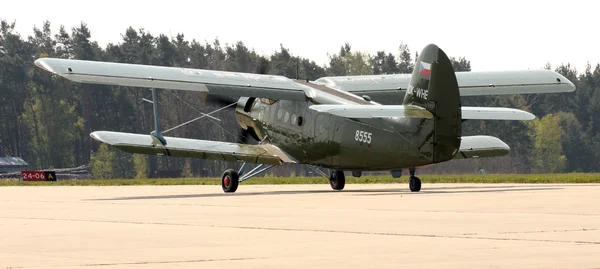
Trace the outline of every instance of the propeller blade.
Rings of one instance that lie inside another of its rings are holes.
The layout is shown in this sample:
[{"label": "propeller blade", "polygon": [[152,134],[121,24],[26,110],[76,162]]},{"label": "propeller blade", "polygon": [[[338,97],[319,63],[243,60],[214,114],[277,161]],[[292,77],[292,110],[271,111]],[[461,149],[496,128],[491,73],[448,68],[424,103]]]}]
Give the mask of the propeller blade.
[{"label": "propeller blade", "polygon": [[248,140],[249,135],[248,130],[244,129],[241,129],[241,131],[239,135],[238,139],[241,144],[246,144]]},{"label": "propeller blade", "polygon": [[[225,106],[238,101],[238,97],[219,95],[208,94],[205,98],[206,102],[212,104]],[[269,62],[266,58],[259,56],[256,63],[255,73],[258,74],[267,74],[269,67]],[[235,106],[230,107],[234,109],[235,109]]]},{"label": "propeller blade", "polygon": [[269,66],[269,62],[266,58],[262,57],[259,57],[255,71],[256,74],[267,74]]},{"label": "propeller blade", "polygon": [[[224,106],[234,103],[238,101],[237,97],[230,96],[218,95],[216,95],[210,94],[206,96],[205,101],[212,104]],[[235,109],[235,106],[230,107],[234,109]]]}]

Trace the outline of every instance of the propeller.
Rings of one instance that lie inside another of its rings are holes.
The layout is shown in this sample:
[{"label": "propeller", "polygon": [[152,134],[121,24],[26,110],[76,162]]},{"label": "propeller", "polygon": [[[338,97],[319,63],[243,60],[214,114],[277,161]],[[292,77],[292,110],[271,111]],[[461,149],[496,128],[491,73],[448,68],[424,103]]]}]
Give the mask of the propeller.
[{"label": "propeller", "polygon": [[241,129],[238,137],[238,141],[242,144],[247,144],[248,139],[249,135],[249,131],[247,129],[239,128]]},{"label": "propeller", "polygon": [[[220,95],[215,95],[209,94],[205,99],[207,103],[215,104],[223,106],[229,105],[238,101],[239,97]],[[269,67],[269,61],[264,57],[258,56],[255,67],[254,74],[267,74]],[[252,135],[249,130],[241,128],[240,130],[237,141],[243,144],[247,143],[250,136],[256,139],[255,135]],[[235,109],[236,106],[229,107]]]},{"label": "propeller", "polygon": [[[239,102],[239,97],[220,95],[205,94],[201,95],[204,99],[205,103],[209,103],[222,106],[213,112],[231,108],[236,109],[235,104]],[[251,127],[247,127],[247,129],[243,129],[239,132],[238,141],[246,145],[249,135],[258,141],[259,140],[255,132]],[[256,64],[255,73],[260,74],[266,74],[268,69],[268,60],[260,55]],[[161,142],[164,146],[166,143],[162,137],[158,127],[158,118],[155,101],[147,100],[149,99],[142,98],[142,100],[153,104],[155,117],[156,131],[155,137],[160,140],[162,138]],[[164,131],[163,134],[188,124],[206,116],[220,121],[220,120],[209,115],[201,112],[196,109],[198,112],[204,115]],[[193,106],[187,103],[176,95],[173,95],[189,106],[195,109]],[[153,88],[153,100],[157,100],[156,92]],[[250,102],[255,98],[245,98],[242,100],[249,100],[245,102]]]},{"label": "propeller", "polygon": [[269,63],[267,59],[261,56],[259,56],[255,71],[256,74],[266,74],[268,73]]},{"label": "propeller", "polygon": [[[232,96],[218,95],[209,94],[206,98],[206,102],[220,105],[225,106],[238,101],[239,96]],[[267,74],[269,67],[269,61],[265,57],[259,56],[256,63],[254,74]],[[231,107],[234,108],[236,107]]]},{"label": "propeller", "polygon": [[[229,105],[238,101],[238,98],[231,96],[222,95],[218,95],[208,94],[205,99],[207,104],[208,103],[221,106],[225,106]],[[235,109],[235,106],[231,106],[230,109]]]}]

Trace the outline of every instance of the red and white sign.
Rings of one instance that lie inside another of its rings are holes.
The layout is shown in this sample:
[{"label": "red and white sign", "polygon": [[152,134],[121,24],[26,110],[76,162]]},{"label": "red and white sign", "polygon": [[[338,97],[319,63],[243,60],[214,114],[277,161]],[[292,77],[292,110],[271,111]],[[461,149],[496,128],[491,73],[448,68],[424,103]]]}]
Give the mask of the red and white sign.
[{"label": "red and white sign", "polygon": [[44,171],[22,171],[22,180],[25,181],[44,181],[46,180]]},{"label": "red and white sign", "polygon": [[22,171],[22,181],[56,181],[56,176],[54,172],[48,171]]}]

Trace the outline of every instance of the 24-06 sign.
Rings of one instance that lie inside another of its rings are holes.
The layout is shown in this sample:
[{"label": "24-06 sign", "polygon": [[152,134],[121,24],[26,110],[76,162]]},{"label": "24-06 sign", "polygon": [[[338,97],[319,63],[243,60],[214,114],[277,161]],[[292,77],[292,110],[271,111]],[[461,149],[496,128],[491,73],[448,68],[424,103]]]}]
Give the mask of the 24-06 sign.
[{"label": "24-06 sign", "polygon": [[22,171],[22,180],[25,181],[56,181],[56,175],[54,171]]}]

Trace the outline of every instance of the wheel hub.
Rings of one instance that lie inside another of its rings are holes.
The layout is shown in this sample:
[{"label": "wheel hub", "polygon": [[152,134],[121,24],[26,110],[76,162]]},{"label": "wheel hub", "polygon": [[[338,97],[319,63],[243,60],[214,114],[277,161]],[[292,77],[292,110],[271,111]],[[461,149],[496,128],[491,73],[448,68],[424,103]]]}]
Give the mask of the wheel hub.
[{"label": "wheel hub", "polygon": [[230,183],[230,179],[229,176],[226,176],[224,180],[224,185],[227,187],[229,187]]}]

